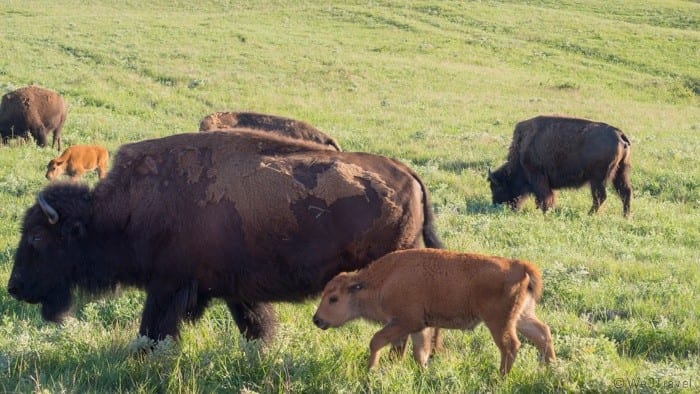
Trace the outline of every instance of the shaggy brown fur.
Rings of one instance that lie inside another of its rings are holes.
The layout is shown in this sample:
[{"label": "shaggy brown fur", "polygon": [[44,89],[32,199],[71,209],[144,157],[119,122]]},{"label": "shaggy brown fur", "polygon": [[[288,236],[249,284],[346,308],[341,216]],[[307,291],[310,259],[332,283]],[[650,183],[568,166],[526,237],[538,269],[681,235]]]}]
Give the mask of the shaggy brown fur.
[{"label": "shaggy brown fur", "polygon": [[321,328],[337,327],[354,319],[363,318],[384,324],[383,328],[375,334],[370,343],[369,368],[378,365],[379,349],[403,336],[412,335],[414,359],[422,366],[426,366],[431,349],[432,327],[464,329],[471,330],[482,321],[486,324],[501,352],[501,374],[508,374],[520,346],[516,330],[535,343],[545,361],[550,362],[555,356],[549,327],[536,317],[534,308],[542,293],[541,277],[536,267],[528,262],[498,257],[430,249],[396,251],[379,259],[366,268],[356,272],[338,274],[325,286],[319,307],[313,318],[315,324]]},{"label": "shaggy brown fur", "polygon": [[4,95],[0,107],[0,132],[4,143],[10,138],[17,137],[27,138],[29,132],[33,136],[39,146],[46,146],[48,133],[53,132],[52,148],[57,144],[57,149],[61,151],[61,131],[67,116],[67,105],[59,93],[33,85],[15,90]]},{"label": "shaggy brown fur", "polygon": [[38,203],[27,210],[7,291],[17,299],[42,304],[42,317],[56,322],[70,309],[72,288],[81,288],[94,293],[123,284],[145,289],[147,295],[139,333],[155,339],[178,335],[181,320],[199,318],[213,298],[224,299],[242,333],[249,338],[271,339],[275,323],[271,301],[300,301],[321,291],[325,283],[339,272],[356,269],[391,251],[422,246],[439,247],[427,193],[419,178],[407,167],[388,158],[367,154],[338,152],[315,143],[291,140],[264,132],[238,131],[182,134],[122,146],[115,155],[110,173],[91,190],[80,184],[55,184],[42,190]]},{"label": "shaggy brown fur", "polygon": [[506,203],[515,209],[519,208],[530,193],[535,195],[538,207],[545,212],[555,204],[555,190],[562,188],[577,188],[589,183],[594,203],[588,213],[595,214],[606,199],[606,184],[611,180],[623,203],[623,214],[629,216],[632,191],[630,180],[631,164],[631,143],[621,130],[606,124],[582,119],[547,116],[540,116],[518,123],[515,128],[506,163],[488,176],[494,204]]},{"label": "shaggy brown fur", "polygon": [[203,132],[217,130],[233,130],[241,128],[252,129],[276,133],[297,139],[306,140],[333,147],[336,151],[342,151],[336,140],[307,123],[302,121],[273,115],[250,112],[216,112],[204,117],[200,123],[199,131]]},{"label": "shaggy brown fur", "polygon": [[100,180],[106,176],[108,163],[108,152],[104,147],[95,145],[73,145],[65,150],[60,156],[51,160],[47,165],[46,179],[52,180],[63,174],[67,174],[73,180],[77,180],[87,171],[96,170]]}]

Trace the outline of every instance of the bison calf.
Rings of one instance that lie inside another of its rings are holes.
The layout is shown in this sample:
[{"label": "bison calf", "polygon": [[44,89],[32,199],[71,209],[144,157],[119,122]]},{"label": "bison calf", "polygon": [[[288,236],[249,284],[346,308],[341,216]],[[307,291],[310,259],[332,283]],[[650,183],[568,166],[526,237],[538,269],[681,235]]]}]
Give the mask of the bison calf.
[{"label": "bison calf", "polygon": [[434,249],[412,249],[390,253],[377,260],[365,269],[350,273],[340,273],[327,283],[323,291],[321,302],[313,318],[314,323],[321,328],[338,327],[351,320],[361,318],[383,323],[384,327],[375,334],[370,343],[369,368],[378,364],[378,351],[384,346],[410,334],[413,342],[413,358],[422,366],[426,366],[430,351],[433,327],[471,330],[482,321],[486,324],[501,352],[500,372],[504,375],[510,371],[520,345],[516,331],[521,333],[535,344],[546,362],[556,359],[549,327],[538,319],[533,311],[542,291],[541,277],[536,267],[529,262],[475,254],[459,253]]},{"label": "bison calf", "polygon": [[38,146],[46,146],[48,133],[53,132],[52,148],[57,144],[57,149],[61,151],[61,131],[67,115],[67,105],[61,96],[57,93],[47,89],[32,85],[15,90],[4,95],[0,107],[0,133],[4,142],[13,137],[27,138],[29,132],[35,139]]},{"label": "bison calf", "polygon": [[68,148],[58,157],[51,160],[47,165],[46,179],[52,180],[65,173],[74,180],[78,179],[87,171],[96,170],[100,179],[102,179],[106,176],[108,163],[108,152],[104,147],[95,145],[75,145]]},{"label": "bison calf", "polygon": [[281,135],[292,138],[304,140],[317,143],[323,145],[329,146],[338,151],[342,150],[335,139],[327,135],[308,123],[303,121],[273,115],[250,112],[216,112],[206,116],[201,120],[199,131],[204,132],[218,130],[252,129],[275,133]]},{"label": "bison calf", "polygon": [[613,184],[623,203],[623,212],[625,216],[629,215],[632,190],[630,182],[631,162],[630,142],[623,132],[616,128],[606,124],[582,119],[546,116],[540,116],[518,123],[515,128],[506,163],[495,171],[488,174],[494,204],[506,203],[514,209],[518,209],[529,194],[534,194],[539,208],[545,212],[555,204],[555,189],[572,187],[576,188],[588,183],[592,191],[593,205],[588,213],[595,214],[606,199],[606,185],[612,178]]}]

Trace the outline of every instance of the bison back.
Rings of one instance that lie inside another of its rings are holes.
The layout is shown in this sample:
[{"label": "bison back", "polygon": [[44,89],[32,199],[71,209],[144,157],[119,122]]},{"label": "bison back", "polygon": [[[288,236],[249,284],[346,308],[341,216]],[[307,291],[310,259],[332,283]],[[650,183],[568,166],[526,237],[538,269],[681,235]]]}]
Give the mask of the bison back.
[{"label": "bison back", "polygon": [[578,187],[591,180],[597,180],[610,176],[612,168],[620,160],[619,147],[622,133],[616,128],[606,124],[583,119],[556,117],[537,117],[520,123],[516,126],[509,161],[514,160],[527,171],[547,174],[549,186],[555,189],[565,187]]},{"label": "bison back", "polygon": [[211,287],[213,293],[234,286],[242,297],[268,301],[300,299],[320,291],[327,280],[339,272],[357,269],[391,251],[415,246],[420,235],[423,218],[420,186],[412,175],[388,159],[375,155],[337,152],[320,148],[318,144],[299,142],[291,144],[287,139],[238,132],[237,136],[230,133],[183,134],[124,146],[116,154],[111,172],[94,190],[106,224],[117,226],[134,240],[141,256],[157,256],[156,262],[145,262],[167,272],[173,261],[180,261],[180,269],[196,273],[201,285]]}]

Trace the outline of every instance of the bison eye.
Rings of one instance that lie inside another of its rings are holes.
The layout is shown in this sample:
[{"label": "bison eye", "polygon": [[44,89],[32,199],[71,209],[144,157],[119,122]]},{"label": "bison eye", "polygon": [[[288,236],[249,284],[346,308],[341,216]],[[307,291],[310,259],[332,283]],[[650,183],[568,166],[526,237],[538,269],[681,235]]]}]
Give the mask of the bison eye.
[{"label": "bison eye", "polygon": [[329,304],[333,304],[337,302],[338,301],[338,297],[336,296],[331,296],[329,299]]}]

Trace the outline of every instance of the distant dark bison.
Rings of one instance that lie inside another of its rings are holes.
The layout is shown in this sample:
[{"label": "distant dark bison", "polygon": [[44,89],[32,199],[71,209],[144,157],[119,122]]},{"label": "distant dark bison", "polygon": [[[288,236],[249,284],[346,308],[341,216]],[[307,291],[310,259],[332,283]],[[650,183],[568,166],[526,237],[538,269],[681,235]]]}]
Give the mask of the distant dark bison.
[{"label": "distant dark bison", "polygon": [[515,128],[508,155],[507,163],[488,175],[494,204],[506,203],[516,210],[530,193],[535,195],[538,207],[545,211],[554,206],[555,200],[554,190],[567,187],[578,188],[589,182],[591,188],[593,203],[589,213],[596,213],[606,198],[606,184],[611,178],[615,189],[623,202],[623,214],[629,216],[632,191],[630,180],[631,164],[631,147],[630,142],[623,132],[612,126],[602,123],[581,119],[546,116],[540,116],[518,123]]},{"label": "distant dark bison", "polygon": [[28,131],[34,138],[39,146],[43,147],[47,145],[47,135],[53,131],[52,149],[57,143],[57,149],[61,151],[61,131],[67,116],[67,105],[61,96],[56,92],[36,86],[27,86],[5,94],[0,105],[0,131],[4,144],[10,138],[17,137],[28,138]]},{"label": "distant dark bison", "polygon": [[276,133],[282,135],[289,137],[313,142],[333,147],[336,151],[341,151],[340,146],[335,139],[325,134],[311,125],[305,122],[289,118],[281,117],[273,115],[250,112],[215,112],[203,118],[200,124],[199,132],[203,132],[217,130],[234,130],[240,128],[252,129]]},{"label": "distant dark bison", "polygon": [[197,320],[213,298],[224,299],[242,333],[248,338],[271,338],[276,320],[270,302],[303,300],[322,291],[326,282],[339,272],[355,270],[392,251],[422,246],[441,247],[433,226],[433,216],[425,187],[414,172],[398,161],[370,154],[337,152],[314,143],[292,140],[267,133],[240,131],[181,134],[122,146],[115,156],[110,173],[91,190],[85,185],[71,183],[50,185],[38,194],[38,202],[26,211],[7,291],[18,300],[40,304],[43,319],[59,322],[71,306],[71,289],[78,288],[96,294],[121,284],[144,289],[147,294],[139,333],[158,341],[169,335],[177,338],[182,319]]}]

